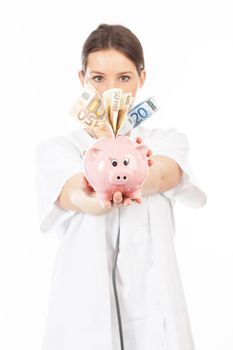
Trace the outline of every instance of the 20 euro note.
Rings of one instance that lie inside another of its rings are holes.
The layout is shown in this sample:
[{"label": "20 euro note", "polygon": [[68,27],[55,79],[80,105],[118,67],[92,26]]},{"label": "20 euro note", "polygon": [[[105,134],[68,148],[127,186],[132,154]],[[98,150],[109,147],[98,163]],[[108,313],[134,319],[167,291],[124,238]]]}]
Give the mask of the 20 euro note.
[{"label": "20 euro note", "polygon": [[156,112],[159,108],[154,98],[155,97],[151,97],[146,100],[140,103],[131,109],[128,113],[124,123],[119,133],[120,135],[124,135],[134,128],[146,120]]},{"label": "20 euro note", "polygon": [[88,83],[84,88],[80,97],[79,97],[70,111],[70,114],[77,120],[86,126],[94,130],[97,129],[107,133],[105,134],[113,134],[113,133],[105,107],[102,100],[100,96],[93,86]]}]

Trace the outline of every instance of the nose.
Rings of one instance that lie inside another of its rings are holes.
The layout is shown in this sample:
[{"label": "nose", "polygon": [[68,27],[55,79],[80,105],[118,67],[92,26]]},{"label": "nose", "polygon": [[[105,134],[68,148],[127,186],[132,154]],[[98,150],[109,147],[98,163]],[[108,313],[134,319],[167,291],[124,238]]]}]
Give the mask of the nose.
[{"label": "nose", "polygon": [[108,80],[105,85],[105,89],[107,90],[110,89],[117,88],[117,82],[116,84],[115,80]]},{"label": "nose", "polygon": [[[126,180],[128,178],[126,176],[122,176],[123,180]],[[117,178],[119,181],[121,178],[121,176],[118,175]]]},{"label": "nose", "polygon": [[124,89],[124,85],[120,80],[118,76],[106,76],[104,80],[104,87],[107,91],[107,89],[118,88]]},{"label": "nose", "polygon": [[115,185],[128,185],[131,179],[131,175],[129,171],[118,170],[117,172],[113,171],[111,174],[111,177],[110,182]]}]

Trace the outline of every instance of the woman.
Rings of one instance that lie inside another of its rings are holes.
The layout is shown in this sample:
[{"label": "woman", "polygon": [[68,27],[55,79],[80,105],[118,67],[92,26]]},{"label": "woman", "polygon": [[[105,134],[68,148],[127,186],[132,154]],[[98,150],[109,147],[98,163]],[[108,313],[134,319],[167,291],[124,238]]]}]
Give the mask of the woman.
[{"label": "woman", "polygon": [[[139,126],[127,135],[139,142],[143,141],[150,149],[148,153],[149,172],[142,189],[142,202],[124,198],[120,192],[114,192],[113,202],[100,202],[84,176],[82,155],[104,132],[93,133],[90,128],[82,128],[70,134],[58,136],[42,142],[37,148],[38,180],[38,197],[41,223],[40,227],[43,232],[51,232],[56,229],[61,241],[56,258],[50,295],[46,332],[43,342],[43,350],[115,350],[124,349],[119,334],[119,324],[111,279],[119,224],[121,233],[120,252],[117,263],[117,286],[125,350],[193,350],[194,348],[188,313],[173,242],[175,231],[173,208],[176,200],[191,207],[202,207],[206,201],[206,196],[195,179],[188,163],[188,141],[186,135],[173,128],[165,129],[149,129]],[[79,73],[81,84],[91,83],[100,94],[111,88],[119,88],[136,96],[138,89],[142,87],[146,77],[142,47],[136,36],[128,29],[122,26],[102,24],[90,34],[83,46],[82,57],[82,68]]]}]

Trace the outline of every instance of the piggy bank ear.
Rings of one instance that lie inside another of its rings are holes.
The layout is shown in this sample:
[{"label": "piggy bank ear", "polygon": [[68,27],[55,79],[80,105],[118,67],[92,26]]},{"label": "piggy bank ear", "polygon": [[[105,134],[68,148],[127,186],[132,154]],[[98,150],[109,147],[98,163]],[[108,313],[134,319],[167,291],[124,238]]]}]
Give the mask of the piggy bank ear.
[{"label": "piggy bank ear", "polygon": [[88,151],[86,154],[86,158],[88,158],[88,161],[93,161],[96,157],[102,150],[100,148],[94,147],[89,150]]},{"label": "piggy bank ear", "polygon": [[140,152],[143,157],[146,157],[148,151],[148,147],[142,144],[140,144],[136,146],[135,149]]}]

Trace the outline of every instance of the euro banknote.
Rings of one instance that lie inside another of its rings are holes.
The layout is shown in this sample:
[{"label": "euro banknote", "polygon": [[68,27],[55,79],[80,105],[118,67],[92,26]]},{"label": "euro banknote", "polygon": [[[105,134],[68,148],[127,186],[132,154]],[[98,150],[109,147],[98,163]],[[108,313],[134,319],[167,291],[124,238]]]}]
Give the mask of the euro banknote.
[{"label": "euro banknote", "polygon": [[130,108],[133,103],[134,99],[132,95],[132,93],[124,93],[121,100],[119,109],[117,123],[116,133],[117,135],[124,124],[128,112]]},{"label": "euro banknote", "polygon": [[132,93],[123,93],[122,89],[117,89],[113,88],[115,89],[111,89],[104,91],[103,96],[103,101],[108,115],[114,134],[116,135],[122,126],[124,122],[127,115],[127,113],[133,101]]},{"label": "euro banknote", "polygon": [[155,97],[151,97],[146,100],[140,103],[131,109],[127,114],[127,116],[121,129],[119,133],[120,135],[124,135],[134,128],[136,127],[153,115],[159,108],[154,98]]},{"label": "euro banknote", "polygon": [[80,96],[76,101],[70,112],[73,117],[87,127],[88,129],[94,137],[105,136],[113,137],[117,135],[125,135],[132,129],[136,127],[155,113],[159,108],[153,96],[151,97],[132,108],[134,98],[131,93],[123,93],[122,89],[116,88],[110,89],[103,92],[102,97],[92,85],[88,83],[84,88]]},{"label": "euro banknote", "polygon": [[109,118],[101,97],[95,89],[91,84],[87,84],[84,88],[80,97],[79,96],[74,105],[70,111],[70,114],[77,120],[86,126],[94,131],[98,129],[99,130],[105,132],[112,135],[113,133],[111,126],[109,122]]},{"label": "euro banknote", "polygon": [[113,130],[114,134],[116,134],[117,124],[119,109],[121,101],[122,95],[122,89],[116,88],[112,88],[114,89],[110,89],[103,92],[103,100],[109,119],[111,125]]}]

